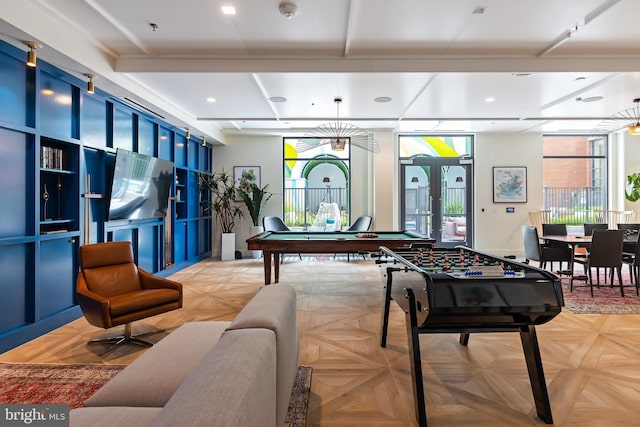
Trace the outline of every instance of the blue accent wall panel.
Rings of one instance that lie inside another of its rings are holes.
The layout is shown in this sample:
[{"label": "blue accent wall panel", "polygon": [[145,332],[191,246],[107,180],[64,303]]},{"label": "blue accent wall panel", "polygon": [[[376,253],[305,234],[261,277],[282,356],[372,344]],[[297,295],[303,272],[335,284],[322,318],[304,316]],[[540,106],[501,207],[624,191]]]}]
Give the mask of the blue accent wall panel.
[{"label": "blue accent wall panel", "polygon": [[75,261],[77,248],[76,239],[65,238],[43,241],[40,246],[40,279],[38,291],[39,308],[38,319],[42,319],[75,305],[75,284],[77,267]]},{"label": "blue accent wall panel", "polygon": [[154,273],[158,271],[157,264],[158,255],[156,250],[157,246],[156,242],[157,238],[157,226],[146,226],[138,229],[138,266],[148,272]]},{"label": "blue accent wall panel", "polygon": [[173,132],[164,127],[159,126],[158,131],[158,157],[166,160],[173,161]]},{"label": "blue accent wall panel", "polygon": [[181,135],[176,135],[175,140],[175,158],[174,162],[176,167],[187,167],[187,158],[186,154],[187,150],[187,142],[185,137]]},{"label": "blue accent wall panel", "polygon": [[132,242],[132,231],[134,230],[128,229],[122,229],[120,230],[114,230],[113,233],[112,237],[113,237],[112,241],[127,241]]},{"label": "blue accent wall panel", "polygon": [[107,146],[107,106],[105,100],[90,94],[84,93],[82,97],[80,129],[81,129],[80,138],[85,144],[90,144],[96,146]]},{"label": "blue accent wall panel", "polygon": [[131,111],[119,106],[120,105],[115,104],[113,110],[113,148],[120,148],[133,151],[133,115]]},{"label": "blue accent wall panel", "polygon": [[200,146],[201,148],[201,144],[197,143],[194,141],[189,141],[188,146],[188,164],[189,168],[196,169],[198,168],[198,152]]},{"label": "blue accent wall panel", "polygon": [[176,221],[174,228],[174,239],[173,243],[174,247],[174,263],[179,263],[184,261],[187,259],[186,240],[186,228],[187,224],[186,221]]},{"label": "blue accent wall panel", "polygon": [[138,123],[138,152],[144,154],[151,156],[155,156],[155,124],[149,120],[141,116]]},{"label": "blue accent wall panel", "polygon": [[70,84],[60,80],[47,72],[40,71],[41,80],[39,97],[40,101],[40,128],[43,133],[54,136],[59,136],[68,138],[72,136],[72,112],[73,100],[72,87]]},{"label": "blue accent wall panel", "polygon": [[29,245],[23,244],[0,246],[0,270],[2,273],[2,279],[0,282],[0,291],[2,295],[0,299],[0,334],[20,326],[26,323],[28,319],[28,315],[27,311],[29,306],[27,302],[28,289],[30,288],[30,279],[26,272],[33,270],[32,261],[33,255],[29,249]]},{"label": "blue accent wall panel", "polygon": [[25,74],[25,66],[23,62],[4,54],[0,54],[0,122],[10,125],[18,126],[22,126],[26,125],[27,111],[27,82]]},{"label": "blue accent wall panel", "polygon": [[198,170],[203,171],[208,171],[208,164],[209,148],[207,147],[200,146],[199,148],[198,159]]},{"label": "blue accent wall panel", "polygon": [[29,173],[33,171],[34,159],[29,155],[33,152],[25,134],[0,128],[0,170],[2,174],[0,181],[0,238],[29,235],[33,235],[33,216],[31,212],[32,208],[33,186],[33,181]]},{"label": "blue accent wall panel", "polygon": [[188,259],[192,259],[198,255],[198,220],[193,220],[188,222],[187,231],[187,244],[188,248],[187,251],[187,255]]}]

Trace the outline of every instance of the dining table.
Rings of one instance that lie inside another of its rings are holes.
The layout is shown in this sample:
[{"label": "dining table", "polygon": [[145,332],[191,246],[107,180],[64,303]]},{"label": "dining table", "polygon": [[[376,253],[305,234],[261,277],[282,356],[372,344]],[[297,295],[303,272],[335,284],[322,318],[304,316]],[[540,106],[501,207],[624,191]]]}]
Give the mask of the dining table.
[{"label": "dining table", "polygon": [[[569,270],[565,271],[560,271],[559,273],[564,275],[573,276],[574,259],[578,248],[584,248],[588,249],[591,245],[592,241],[592,236],[586,235],[566,234],[568,235],[543,235],[539,238],[546,242],[552,242],[565,243],[572,249],[572,256],[569,265]],[[638,241],[638,233],[629,233],[624,236],[623,247],[627,245],[636,245]]]}]

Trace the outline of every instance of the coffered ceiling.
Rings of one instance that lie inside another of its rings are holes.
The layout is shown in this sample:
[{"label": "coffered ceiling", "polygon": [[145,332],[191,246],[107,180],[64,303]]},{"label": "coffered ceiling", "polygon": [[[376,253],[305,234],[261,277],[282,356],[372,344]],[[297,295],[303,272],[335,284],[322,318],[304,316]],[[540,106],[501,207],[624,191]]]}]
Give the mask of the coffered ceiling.
[{"label": "coffered ceiling", "polygon": [[[96,86],[135,101],[180,126],[190,127],[220,141],[230,132],[275,132],[281,134],[299,134],[308,128],[337,118],[336,97],[341,97],[340,119],[368,129],[431,132],[602,132],[602,121],[620,111],[634,107],[633,100],[640,97],[640,2],[633,0],[289,0],[297,12],[289,19],[279,12],[280,0],[20,0],[0,0],[0,38],[26,50],[25,39],[40,44],[37,56],[79,76],[89,73],[97,75]],[[622,129],[627,121],[610,122],[605,130]],[[236,15],[224,15],[221,6],[235,6]]]}]

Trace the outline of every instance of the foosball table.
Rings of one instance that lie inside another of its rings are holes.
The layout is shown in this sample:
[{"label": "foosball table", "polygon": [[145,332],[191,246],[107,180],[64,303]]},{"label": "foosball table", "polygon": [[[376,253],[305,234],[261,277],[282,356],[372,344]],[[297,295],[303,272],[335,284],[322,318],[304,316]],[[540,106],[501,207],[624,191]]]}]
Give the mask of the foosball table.
[{"label": "foosball table", "polygon": [[384,288],[381,327],[381,346],[386,347],[390,301],[395,301],[405,313],[416,415],[420,426],[427,425],[419,339],[419,334],[436,333],[460,333],[460,345],[468,345],[470,333],[491,332],[518,332],[521,339],[538,416],[549,425],[553,422],[535,327],[549,321],[559,314],[564,304],[560,282],[554,274],[532,266],[465,247],[434,249],[428,247],[393,250],[381,246],[376,262],[381,266],[380,272]]}]

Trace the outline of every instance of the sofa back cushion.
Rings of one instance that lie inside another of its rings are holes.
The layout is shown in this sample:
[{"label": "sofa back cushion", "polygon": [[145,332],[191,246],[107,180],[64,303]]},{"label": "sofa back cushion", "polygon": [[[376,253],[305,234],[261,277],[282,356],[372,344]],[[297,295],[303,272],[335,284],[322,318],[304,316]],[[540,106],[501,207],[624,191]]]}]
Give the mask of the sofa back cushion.
[{"label": "sofa back cushion", "polygon": [[235,330],[251,328],[264,328],[272,330],[276,336],[277,364],[277,417],[276,421],[278,426],[284,425],[292,389],[297,371],[299,350],[299,334],[297,325],[296,296],[295,289],[283,283],[262,288],[229,325],[229,330]]}]

